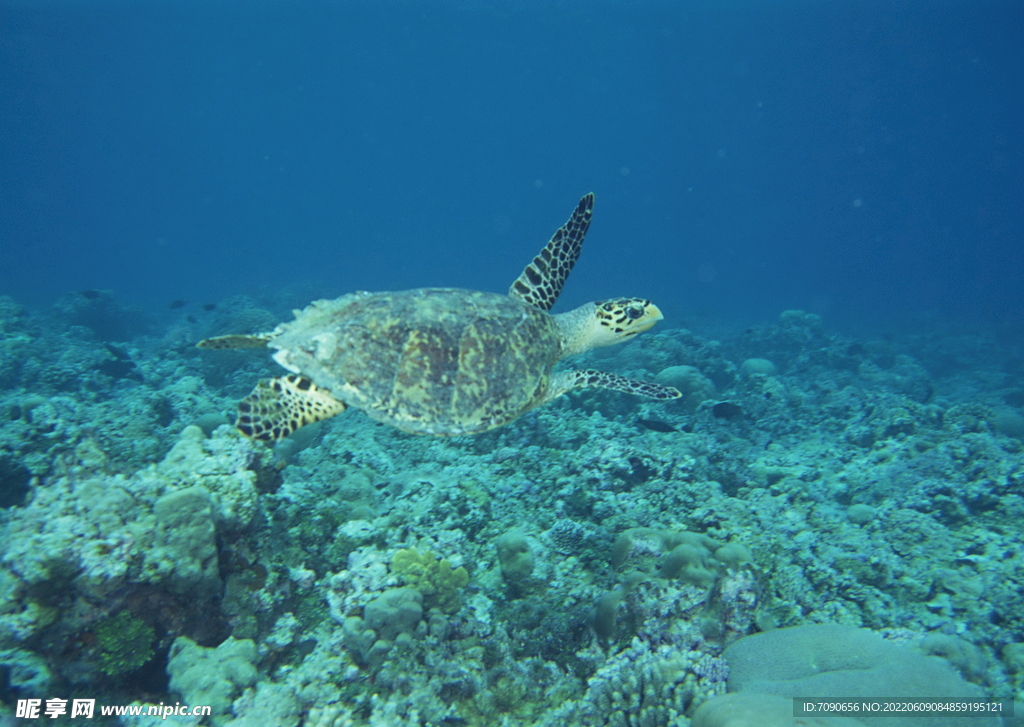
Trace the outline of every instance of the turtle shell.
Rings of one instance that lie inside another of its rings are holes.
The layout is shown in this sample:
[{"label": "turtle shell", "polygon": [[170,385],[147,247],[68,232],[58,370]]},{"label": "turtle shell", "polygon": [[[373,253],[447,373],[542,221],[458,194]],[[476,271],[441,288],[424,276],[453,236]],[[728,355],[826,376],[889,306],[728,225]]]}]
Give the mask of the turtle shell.
[{"label": "turtle shell", "polygon": [[296,321],[280,325],[268,345],[279,350],[274,358],[287,369],[305,375],[347,405],[361,409],[372,418],[408,432],[441,435],[474,434],[502,426],[543,402],[552,369],[561,356],[561,335],[553,317],[514,298],[492,293],[454,289],[425,288],[396,292],[356,293],[333,300],[319,300],[296,314]]}]

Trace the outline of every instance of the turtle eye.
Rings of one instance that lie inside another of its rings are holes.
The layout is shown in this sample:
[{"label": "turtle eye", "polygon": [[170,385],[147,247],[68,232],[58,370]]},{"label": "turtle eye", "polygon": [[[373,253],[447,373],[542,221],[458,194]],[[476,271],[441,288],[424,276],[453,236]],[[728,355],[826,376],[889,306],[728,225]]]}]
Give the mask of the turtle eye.
[{"label": "turtle eye", "polygon": [[630,306],[627,310],[627,315],[631,320],[635,320],[643,316],[643,309],[639,307],[635,306]]}]

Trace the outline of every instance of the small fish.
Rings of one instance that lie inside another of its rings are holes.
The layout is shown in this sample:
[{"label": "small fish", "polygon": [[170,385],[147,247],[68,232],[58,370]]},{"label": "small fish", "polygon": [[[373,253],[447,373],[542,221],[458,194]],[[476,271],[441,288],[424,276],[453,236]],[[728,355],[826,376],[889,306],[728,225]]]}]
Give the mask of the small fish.
[{"label": "small fish", "polygon": [[92,300],[97,298],[101,295],[100,291],[92,289],[80,291],[80,293],[84,298]]},{"label": "small fish", "polygon": [[216,309],[216,304],[212,303],[202,304],[202,309],[205,311],[212,311]]},{"label": "small fish", "polygon": [[102,362],[96,367],[100,372],[115,379],[130,378],[142,382],[142,377],[127,351],[123,348],[105,341],[104,346],[113,358]]},{"label": "small fish", "polygon": [[248,587],[250,591],[256,591],[260,590],[265,586],[269,573],[267,567],[260,563],[256,563],[253,567],[248,579]]},{"label": "small fish", "polygon": [[731,419],[743,413],[740,406],[730,402],[718,402],[712,408],[713,416],[717,418]]},{"label": "small fish", "polygon": [[646,419],[638,419],[637,422],[642,426],[653,431],[666,433],[678,431],[678,429],[667,423],[658,420]]},{"label": "small fish", "polygon": [[128,377],[138,378],[134,362],[127,360],[107,360],[102,362],[95,367],[100,373],[115,379],[122,379]]},{"label": "small fish", "polygon": [[173,309],[179,309],[187,305],[187,300],[178,299],[172,301],[168,304],[168,308]]},{"label": "small fish", "polygon": [[111,354],[119,361],[126,361],[130,360],[130,356],[126,350],[109,342],[105,342],[104,345]]}]

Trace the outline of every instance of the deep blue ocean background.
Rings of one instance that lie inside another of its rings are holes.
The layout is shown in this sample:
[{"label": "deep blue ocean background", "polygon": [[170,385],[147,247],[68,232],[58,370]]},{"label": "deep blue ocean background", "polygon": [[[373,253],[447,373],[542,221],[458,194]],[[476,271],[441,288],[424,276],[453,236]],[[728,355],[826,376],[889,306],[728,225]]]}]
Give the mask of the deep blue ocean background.
[{"label": "deep blue ocean background", "polygon": [[325,294],[437,285],[504,291],[588,190],[598,195],[585,252],[556,310],[612,295],[643,295],[661,304],[672,327],[710,318],[738,325],[773,319],[787,307],[817,312],[834,328],[952,320],[1019,328],[1024,277],[1024,143],[1024,10],[1020,2],[175,2],[0,2],[0,294],[43,307],[71,290],[112,289],[119,300],[166,313],[170,300],[189,300],[184,313],[236,293],[263,295],[290,288]]},{"label": "deep blue ocean background", "polygon": [[[735,725],[728,712],[788,722],[791,703],[874,704],[970,705],[915,721],[925,727],[1021,727],[1024,692],[1024,0],[335,0],[0,0],[0,725],[56,723],[66,699],[97,701],[97,725],[138,726],[128,708],[203,706],[217,727]],[[591,190],[598,200],[582,255],[554,311],[613,296],[647,296],[667,319],[634,341],[552,359],[595,342],[596,316],[550,331],[538,314],[487,321],[447,314],[413,330],[390,296],[316,307],[266,340],[227,335],[267,332],[312,300],[356,292],[447,286],[504,292]],[[1016,722],[992,711],[1016,699]],[[569,380],[589,384],[548,400]]]}]

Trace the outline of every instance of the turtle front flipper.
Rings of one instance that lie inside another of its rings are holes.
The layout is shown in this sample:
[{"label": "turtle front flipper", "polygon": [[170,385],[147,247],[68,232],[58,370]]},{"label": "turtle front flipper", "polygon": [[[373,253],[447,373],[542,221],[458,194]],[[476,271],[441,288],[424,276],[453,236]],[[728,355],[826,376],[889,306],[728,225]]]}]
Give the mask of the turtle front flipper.
[{"label": "turtle front flipper", "polygon": [[217,336],[201,340],[196,345],[196,347],[206,349],[247,349],[266,348],[267,343],[272,339],[272,334],[267,333],[265,334],[237,334]]},{"label": "turtle front flipper", "polygon": [[274,442],[282,439],[303,426],[335,416],[345,410],[345,404],[331,396],[328,390],[318,388],[309,378],[299,375],[289,375],[277,378],[260,380],[252,392],[239,402],[236,427],[243,435],[266,442]]},{"label": "turtle front flipper", "polygon": [[553,374],[546,401],[554,399],[570,390],[580,388],[602,388],[660,400],[669,400],[679,398],[683,395],[677,388],[631,379],[612,373],[593,370],[566,370]]},{"label": "turtle front flipper", "polygon": [[556,231],[548,243],[526,268],[509,289],[509,295],[545,312],[552,308],[581,252],[583,241],[590,224],[593,210],[594,194],[590,192],[581,199],[569,220]]}]

